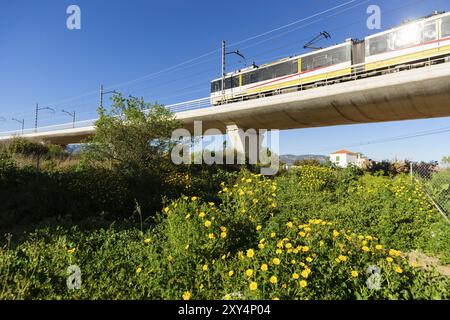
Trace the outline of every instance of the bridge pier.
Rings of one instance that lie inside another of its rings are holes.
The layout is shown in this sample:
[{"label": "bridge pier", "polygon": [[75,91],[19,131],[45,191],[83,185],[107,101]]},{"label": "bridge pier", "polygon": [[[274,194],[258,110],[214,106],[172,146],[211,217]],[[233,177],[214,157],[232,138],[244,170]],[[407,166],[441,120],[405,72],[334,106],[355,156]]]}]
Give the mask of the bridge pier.
[{"label": "bridge pier", "polygon": [[229,140],[231,144],[231,148],[235,150],[238,154],[243,155],[249,160],[249,162],[254,164],[258,163],[259,155],[261,149],[262,143],[264,137],[260,134],[258,130],[254,129],[247,129],[238,127],[238,125],[232,123],[226,125],[226,132]]}]

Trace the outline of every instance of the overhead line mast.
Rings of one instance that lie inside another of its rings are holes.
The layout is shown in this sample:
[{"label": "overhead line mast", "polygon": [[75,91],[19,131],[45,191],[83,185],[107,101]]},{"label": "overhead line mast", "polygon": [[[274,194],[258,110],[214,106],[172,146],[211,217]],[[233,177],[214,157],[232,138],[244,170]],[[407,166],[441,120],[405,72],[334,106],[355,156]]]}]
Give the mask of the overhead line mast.
[{"label": "overhead line mast", "polygon": [[222,74],[221,83],[222,99],[222,103],[224,102],[225,98],[225,87],[226,67],[226,55],[233,54],[237,55],[242,58],[244,59],[245,64],[246,66],[245,57],[245,56],[239,52],[239,50],[232,51],[230,52],[226,52],[226,43],[223,39],[222,44]]}]

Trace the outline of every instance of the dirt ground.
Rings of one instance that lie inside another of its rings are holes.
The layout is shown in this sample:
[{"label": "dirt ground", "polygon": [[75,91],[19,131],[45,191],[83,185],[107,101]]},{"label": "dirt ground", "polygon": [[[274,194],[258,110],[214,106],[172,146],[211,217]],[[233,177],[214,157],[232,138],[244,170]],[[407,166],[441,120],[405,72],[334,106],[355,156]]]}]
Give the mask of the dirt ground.
[{"label": "dirt ground", "polygon": [[413,251],[408,254],[408,256],[410,264],[416,263],[418,267],[429,268],[435,267],[437,271],[446,276],[450,277],[450,265],[441,265],[438,258],[428,256],[423,253],[417,251]]}]

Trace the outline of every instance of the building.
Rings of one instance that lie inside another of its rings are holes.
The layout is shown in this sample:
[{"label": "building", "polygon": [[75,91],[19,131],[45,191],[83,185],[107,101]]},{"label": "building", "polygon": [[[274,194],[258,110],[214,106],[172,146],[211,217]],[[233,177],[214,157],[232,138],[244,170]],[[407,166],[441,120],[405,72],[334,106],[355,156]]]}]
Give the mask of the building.
[{"label": "building", "polygon": [[361,153],[357,153],[346,150],[340,150],[330,154],[330,161],[336,165],[344,168],[350,166],[348,165],[353,165],[361,168],[367,165],[368,165],[369,161],[367,157],[366,157]]}]

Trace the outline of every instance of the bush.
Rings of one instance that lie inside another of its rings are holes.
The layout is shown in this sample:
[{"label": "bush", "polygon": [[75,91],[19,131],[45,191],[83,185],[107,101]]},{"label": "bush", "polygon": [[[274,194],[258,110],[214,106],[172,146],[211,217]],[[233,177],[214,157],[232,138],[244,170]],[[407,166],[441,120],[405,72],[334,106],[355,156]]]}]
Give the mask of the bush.
[{"label": "bush", "polygon": [[[294,213],[285,216],[279,205],[278,183],[255,175],[245,173],[234,183],[221,185],[218,203],[207,203],[196,197],[183,197],[166,206],[155,227],[142,232],[136,229],[120,230],[115,226],[86,234],[75,228],[68,231],[47,229],[36,233],[16,248],[0,249],[0,273],[4,275],[1,290],[0,299],[49,298],[69,299],[450,299],[450,280],[434,272],[409,265],[405,253],[382,244],[376,235],[352,230],[344,222],[333,222],[318,218],[304,219]],[[70,264],[79,266],[82,273],[82,285],[80,290],[66,290],[67,268]]]},{"label": "bush", "polygon": [[[342,170],[303,165],[300,169],[274,179],[269,179],[244,171],[239,174],[217,170],[207,183],[204,179],[196,181],[199,176],[182,170],[164,179],[162,185],[174,187],[185,195],[175,200],[167,199],[162,212],[153,219],[147,219],[155,212],[142,206],[135,208],[142,221],[137,228],[119,222],[106,229],[98,228],[104,222],[99,217],[85,221],[95,229],[87,232],[80,228],[45,228],[36,232],[14,248],[10,244],[0,249],[0,299],[277,299],[449,299],[450,280],[434,271],[408,264],[408,251],[418,248],[448,259],[450,236],[449,226],[444,224],[423,193],[403,175],[395,178],[365,175],[354,169]],[[37,191],[38,195],[52,192],[59,196],[60,188],[81,200],[80,207],[70,207],[74,215],[83,216],[83,207],[92,212],[102,208],[121,216],[130,216],[135,203],[134,198],[140,185],[124,176],[107,169],[81,169],[41,174],[38,179],[35,170],[16,169],[7,165],[8,169],[1,179],[10,185],[24,186],[23,181],[39,184],[39,179],[50,179],[45,183],[46,189]],[[66,283],[69,265],[78,265],[83,273],[81,290],[68,290]],[[65,203],[46,199],[44,208],[63,208]],[[157,199],[167,191],[160,190],[151,195]]]}]

